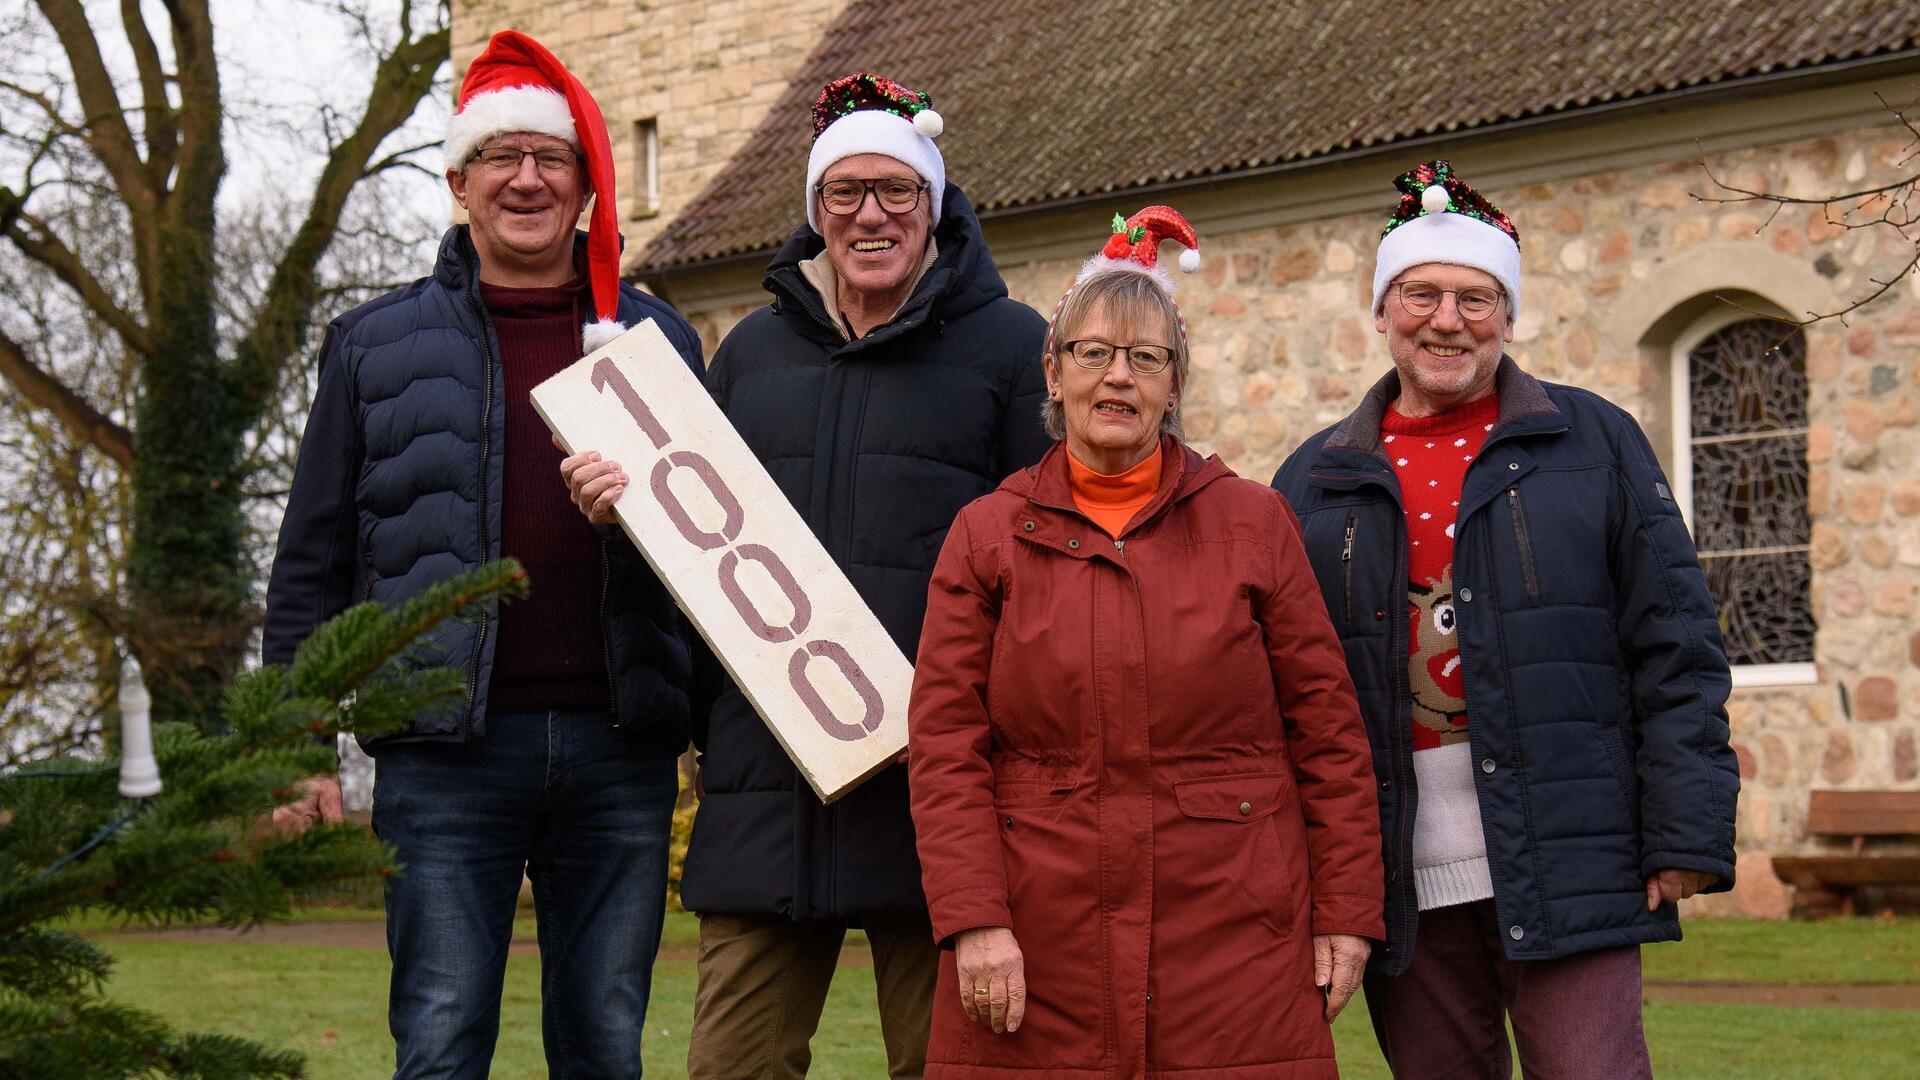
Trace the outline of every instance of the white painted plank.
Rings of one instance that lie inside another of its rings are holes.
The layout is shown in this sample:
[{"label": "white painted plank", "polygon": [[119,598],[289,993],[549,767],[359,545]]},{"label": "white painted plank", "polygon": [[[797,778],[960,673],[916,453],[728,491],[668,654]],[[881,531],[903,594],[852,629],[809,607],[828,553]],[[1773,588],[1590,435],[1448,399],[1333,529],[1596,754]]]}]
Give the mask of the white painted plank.
[{"label": "white painted plank", "polygon": [[589,448],[622,465],[631,481],[614,509],[621,525],[703,636],[823,802],[832,802],[891,762],[905,747],[912,666],[658,328],[647,321],[532,390],[533,405],[570,453]]}]

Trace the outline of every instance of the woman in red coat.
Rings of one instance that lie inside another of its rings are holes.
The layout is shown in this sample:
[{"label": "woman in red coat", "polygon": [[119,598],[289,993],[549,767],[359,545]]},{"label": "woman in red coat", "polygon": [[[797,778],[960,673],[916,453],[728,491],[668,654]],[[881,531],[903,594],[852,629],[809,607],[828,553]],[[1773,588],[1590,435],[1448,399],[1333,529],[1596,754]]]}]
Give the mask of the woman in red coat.
[{"label": "woman in red coat", "polygon": [[1186,373],[1186,336],[1154,250],[1165,235],[1195,249],[1193,230],[1169,208],[1152,206],[1125,223],[1060,304],[1045,358],[1049,428],[1064,438],[1046,456],[961,512],[945,542],[931,587],[910,712],[910,782],[925,890],[943,955],[926,1075],[931,1080],[1011,1080],[1163,1077],[1262,1080],[1337,1077],[1329,1023],[1357,987],[1371,939],[1383,935],[1380,842],[1369,752],[1342,655],[1289,509],[1277,493],[1189,450],[1178,437],[1177,408]]}]

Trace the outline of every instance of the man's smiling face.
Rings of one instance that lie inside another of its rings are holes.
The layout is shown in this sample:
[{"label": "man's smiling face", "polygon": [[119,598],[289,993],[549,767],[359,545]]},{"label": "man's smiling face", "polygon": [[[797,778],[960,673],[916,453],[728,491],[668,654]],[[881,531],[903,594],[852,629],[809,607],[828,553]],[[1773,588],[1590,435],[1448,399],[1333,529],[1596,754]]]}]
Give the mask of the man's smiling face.
[{"label": "man's smiling face", "polygon": [[[1409,268],[1394,279],[1376,317],[1376,328],[1387,337],[1390,352],[1400,376],[1402,400],[1398,407],[1409,415],[1433,415],[1465,404],[1491,392],[1504,343],[1512,341],[1511,307],[1504,294],[1490,315],[1477,321],[1463,318],[1458,308],[1457,291],[1470,288],[1501,289],[1495,277],[1479,269],[1444,263],[1426,263]],[[1420,317],[1407,312],[1401,303],[1400,284],[1411,281],[1427,282],[1446,293],[1433,313]]]},{"label": "man's smiling face", "polygon": [[[867,192],[855,213],[842,216],[819,210],[816,215],[829,259],[843,288],[868,297],[891,297],[909,284],[923,261],[932,228],[930,192],[923,192],[914,209],[901,215],[885,212],[874,193]],[[825,171],[820,181],[901,179],[917,183],[922,179],[908,164],[882,154],[861,154],[840,159]]]},{"label": "man's smiling face", "polygon": [[[482,263],[527,268],[553,264],[565,267],[571,258],[573,234],[589,190],[576,151],[576,161],[566,169],[543,170],[532,156],[525,156],[513,170],[491,167],[477,156],[458,171],[449,171],[447,178],[455,196],[468,213],[471,234]],[[573,150],[568,142],[550,135],[524,132],[499,135],[487,141],[478,153],[505,146],[526,151]]]}]

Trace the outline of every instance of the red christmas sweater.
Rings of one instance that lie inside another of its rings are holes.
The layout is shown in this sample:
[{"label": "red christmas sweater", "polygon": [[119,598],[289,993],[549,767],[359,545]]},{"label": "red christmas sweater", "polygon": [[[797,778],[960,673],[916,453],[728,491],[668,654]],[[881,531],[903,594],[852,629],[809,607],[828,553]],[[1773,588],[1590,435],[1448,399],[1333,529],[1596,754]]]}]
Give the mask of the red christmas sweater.
[{"label": "red christmas sweater", "polygon": [[1413,419],[1390,407],[1381,422],[1381,440],[1399,481],[1406,518],[1408,544],[1409,684],[1412,697],[1414,765],[1419,794],[1414,841],[1415,884],[1422,910],[1491,897],[1492,893],[1473,779],[1461,657],[1455,633],[1451,574],[1455,526],[1464,476],[1498,418],[1499,398],[1491,395],[1442,414]]}]

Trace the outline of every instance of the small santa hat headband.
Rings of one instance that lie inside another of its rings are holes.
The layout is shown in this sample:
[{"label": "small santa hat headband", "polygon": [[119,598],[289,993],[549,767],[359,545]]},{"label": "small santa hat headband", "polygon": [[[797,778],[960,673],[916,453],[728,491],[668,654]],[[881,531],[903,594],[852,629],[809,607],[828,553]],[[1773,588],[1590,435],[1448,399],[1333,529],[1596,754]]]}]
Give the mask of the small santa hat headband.
[{"label": "small santa hat headband", "polygon": [[1520,300],[1521,260],[1517,231],[1507,216],[1454,174],[1449,161],[1433,159],[1402,174],[1393,181],[1401,196],[1383,232],[1378,251],[1372,294],[1372,313],[1379,314],[1389,285],[1406,269],[1429,262],[1477,268],[1496,278],[1508,296],[1508,318],[1516,318]]},{"label": "small santa hat headband", "polygon": [[[1100,252],[1082,265],[1072,286],[1063,294],[1049,321],[1049,334],[1043,353],[1051,353],[1053,328],[1073,291],[1092,278],[1109,273],[1136,273],[1154,282],[1171,299],[1177,288],[1172,275],[1158,263],[1158,248],[1163,240],[1174,240],[1184,247],[1178,261],[1183,273],[1193,273],[1201,267],[1198,235],[1182,214],[1167,205],[1151,205],[1127,218],[1115,213],[1112,223],[1112,234]],[[1188,334],[1184,318],[1180,316],[1177,330],[1183,339]]]},{"label": "small santa hat headband", "polygon": [[805,191],[806,217],[810,227],[819,230],[814,194],[824,172],[840,159],[867,153],[887,155],[912,168],[928,186],[934,223],[940,221],[945,183],[944,159],[933,141],[944,132],[944,119],[933,110],[931,97],[869,72],[860,72],[828,82],[812,107],[813,142],[808,161]]},{"label": "small santa hat headband", "polygon": [[582,83],[546,48],[525,33],[509,30],[498,32],[468,68],[458,96],[444,147],[449,168],[461,168],[486,141],[504,133],[532,132],[564,139],[579,151],[594,197],[588,224],[587,261],[595,318],[583,327],[583,351],[591,353],[629,329],[618,320],[620,237],[616,219],[615,172],[607,128],[598,105]]}]

